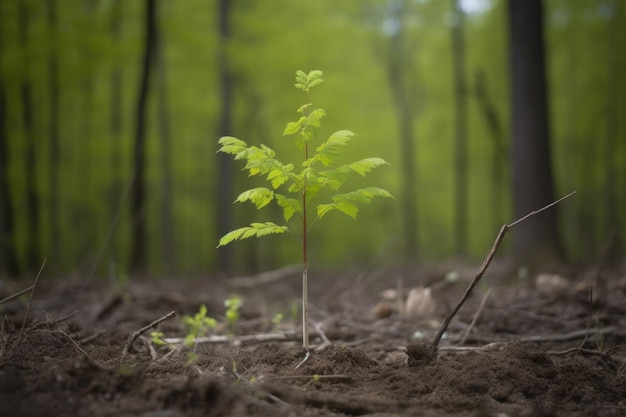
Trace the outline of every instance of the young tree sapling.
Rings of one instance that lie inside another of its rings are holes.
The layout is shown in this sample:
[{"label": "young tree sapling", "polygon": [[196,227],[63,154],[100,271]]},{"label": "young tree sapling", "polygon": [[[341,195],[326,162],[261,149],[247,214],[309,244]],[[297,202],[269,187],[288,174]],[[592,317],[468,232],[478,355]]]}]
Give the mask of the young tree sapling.
[{"label": "young tree sapling", "polygon": [[309,143],[315,140],[325,113],[323,109],[315,109],[310,102],[310,90],[323,82],[322,71],[314,70],[307,73],[297,70],[295,87],[305,92],[307,102],[297,110],[300,116],[297,121],[289,122],[283,132],[283,136],[293,136],[295,145],[303,152],[304,158],[296,171],[296,163],[284,163],[277,159],[275,151],[264,145],[250,146],[245,142],[234,137],[226,136],[219,139],[221,148],[217,151],[233,155],[235,160],[243,160],[250,176],[265,176],[271,187],[257,187],[242,192],[235,201],[241,203],[248,201],[260,209],[275,201],[282,209],[286,224],[295,216],[298,220],[300,232],[291,229],[286,225],[279,225],[273,222],[256,222],[229,232],[220,239],[218,248],[237,240],[288,232],[299,240],[301,245],[302,255],[302,305],[303,347],[309,352],[308,307],[308,270],[307,257],[308,245],[307,234],[313,224],[330,212],[336,210],[356,220],[359,209],[358,203],[370,203],[374,197],[393,198],[387,190],[376,187],[367,187],[344,193],[339,193],[332,196],[330,202],[317,205],[315,213],[309,213],[311,204],[321,190],[326,189],[337,191],[342,187],[352,173],[365,177],[372,169],[388,164],[384,159],[374,157],[362,159],[348,164],[335,167],[335,163],[342,157],[344,148],[356,135],[350,130],[340,130],[335,132],[327,139],[316,147],[312,155],[309,154]]}]

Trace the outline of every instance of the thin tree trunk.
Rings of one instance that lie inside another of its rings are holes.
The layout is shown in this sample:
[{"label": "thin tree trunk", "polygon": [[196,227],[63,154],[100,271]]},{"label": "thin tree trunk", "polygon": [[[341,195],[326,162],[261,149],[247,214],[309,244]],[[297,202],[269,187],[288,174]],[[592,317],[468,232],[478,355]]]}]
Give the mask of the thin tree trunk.
[{"label": "thin tree trunk", "polygon": [[[34,122],[32,89],[29,78],[29,74],[26,69],[21,77],[20,92],[22,104],[22,125],[25,141],[26,212],[26,235],[27,239],[26,248],[26,257],[27,269],[32,269],[41,263],[40,242],[39,199],[36,177],[37,172],[35,135],[34,130]],[[19,13],[19,41],[24,51],[28,49],[29,11],[26,2],[20,2]],[[29,67],[28,63],[24,62],[24,69]]]},{"label": "thin tree trunk", "polygon": [[454,20],[452,26],[452,55],[454,75],[454,88],[455,104],[454,108],[455,132],[455,202],[454,206],[455,214],[455,228],[456,254],[462,256],[467,254],[467,225],[468,207],[467,184],[468,173],[467,150],[467,93],[465,67],[464,22],[464,13],[460,4],[460,0],[453,0],[453,6]]},{"label": "thin tree trunk", "polygon": [[[110,270],[115,271],[118,255],[119,257],[117,239],[113,237],[113,233],[118,226],[119,218],[119,207],[121,203],[121,199],[125,197],[123,181],[123,145],[122,141],[123,125],[124,102],[122,98],[123,86],[123,77],[118,58],[116,62],[110,77],[110,110],[109,129],[111,137],[110,163],[111,181],[108,195],[110,219],[112,219],[111,228],[110,254],[109,264]],[[114,0],[109,29],[110,35],[116,43],[121,40],[121,21],[123,14],[123,4],[124,0]]]},{"label": "thin tree trunk", "polygon": [[[542,0],[509,0],[509,8],[508,12],[511,50],[511,72],[513,147],[513,187],[515,218],[518,218],[554,200],[555,196],[548,122],[548,104],[546,83]],[[513,243],[515,254],[520,261],[527,261],[531,265],[553,260],[562,255],[557,233],[557,209],[554,208],[532,218],[513,234]]]},{"label": "thin tree trunk", "polygon": [[[230,8],[231,4],[229,0],[218,0],[218,19],[219,35],[218,58],[219,83],[221,111],[218,136],[231,135],[232,101],[232,81],[226,49],[230,34]],[[217,182],[217,222],[216,229],[219,237],[230,231],[232,227],[232,161],[227,154],[218,153],[218,174],[215,178]],[[224,275],[230,274],[232,267],[232,251],[229,245],[220,249],[220,255],[218,259],[218,271]]]},{"label": "thin tree trunk", "polygon": [[49,255],[50,261],[48,264],[53,272],[57,272],[60,265],[60,247],[62,247],[62,238],[59,225],[59,162],[60,158],[59,141],[59,89],[58,70],[57,33],[57,0],[48,0],[48,29],[51,40],[52,48],[49,52],[48,61],[49,107],[50,114],[49,119],[48,134],[50,142],[48,180],[49,178],[49,220],[50,230]]},{"label": "thin tree trunk", "polygon": [[[9,159],[8,132],[6,109],[6,99],[4,85],[4,79],[0,73],[0,278],[5,275],[16,277],[20,274],[15,246],[14,211],[11,198],[8,163]],[[0,39],[0,48],[2,45],[2,39]]]},{"label": "thin tree trunk", "polygon": [[620,214],[618,210],[620,189],[617,183],[620,152],[617,152],[621,145],[618,141],[618,123],[620,112],[617,87],[620,72],[618,55],[619,45],[618,38],[620,10],[624,8],[623,1],[614,1],[609,4],[612,8],[612,17],[608,27],[609,46],[607,67],[608,92],[606,108],[607,121],[605,155],[604,162],[606,183],[605,187],[604,207],[606,211],[604,215],[608,224],[608,235],[605,240],[612,235],[614,239],[608,253],[606,255],[611,262],[619,261],[620,254],[622,253],[621,223]]},{"label": "thin tree trunk", "polygon": [[146,253],[145,190],[145,152],[147,100],[155,53],[154,47],[156,32],[155,11],[156,5],[154,0],[146,0],[145,17],[144,52],[142,60],[142,68],[136,107],[135,134],[133,154],[134,182],[131,197],[131,220],[132,224],[131,261],[131,273],[145,273],[146,265]]},{"label": "thin tree trunk", "polygon": [[508,154],[507,147],[504,142],[504,131],[495,105],[493,100],[489,95],[486,77],[484,71],[478,71],[476,75],[475,95],[489,133],[492,143],[492,151],[491,174],[492,178],[491,205],[495,213],[493,221],[494,228],[500,227],[503,224],[507,223],[509,216],[505,216],[504,190],[508,188],[508,175],[505,168],[505,164],[508,160]]},{"label": "thin tree trunk", "polygon": [[167,106],[168,100],[167,92],[165,52],[165,45],[161,35],[157,30],[155,43],[156,47],[158,71],[157,88],[157,93],[158,97],[157,104],[157,109],[158,129],[161,149],[160,153],[161,183],[160,214],[161,236],[161,260],[163,264],[164,272],[168,274],[172,273],[175,263],[175,257],[174,232],[172,210],[172,184],[171,133],[169,121],[169,114]]}]

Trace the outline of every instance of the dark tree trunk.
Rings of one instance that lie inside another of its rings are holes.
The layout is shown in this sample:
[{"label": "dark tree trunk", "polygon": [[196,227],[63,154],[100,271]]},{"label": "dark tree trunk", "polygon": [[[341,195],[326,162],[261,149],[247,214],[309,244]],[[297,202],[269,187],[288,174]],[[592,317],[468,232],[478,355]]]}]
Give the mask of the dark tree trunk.
[{"label": "dark tree trunk", "polygon": [[[118,239],[114,238],[114,233],[118,226],[119,222],[122,200],[126,195],[122,179],[124,170],[122,134],[123,126],[124,102],[122,98],[123,88],[123,78],[119,57],[116,57],[116,62],[110,77],[110,110],[109,129],[111,137],[110,165],[111,169],[111,181],[108,196],[110,217],[112,220],[109,233],[110,239],[110,267],[113,272],[116,267],[118,254]],[[123,0],[114,0],[109,29],[111,36],[116,43],[121,40],[121,20],[123,16]]]},{"label": "dark tree trunk", "polygon": [[478,71],[476,75],[475,88],[475,96],[489,133],[492,143],[491,180],[491,206],[493,207],[494,215],[493,221],[495,230],[510,220],[509,216],[505,216],[504,190],[508,190],[508,174],[504,164],[508,161],[508,151],[504,139],[504,132],[500,118],[498,114],[496,105],[489,94],[487,83],[487,79],[483,71]]},{"label": "dark tree trunk", "polygon": [[[543,25],[542,0],[510,0],[508,13],[510,33],[513,148],[513,189],[515,218],[519,218],[555,200],[549,133]],[[561,256],[561,251],[557,233],[557,208],[552,208],[532,217],[512,233],[514,252],[517,258],[532,265],[553,260]]]},{"label": "dark tree trunk", "polygon": [[619,211],[620,201],[620,196],[623,192],[618,185],[619,171],[619,157],[622,153],[617,150],[624,144],[618,143],[618,128],[621,111],[619,103],[618,88],[620,71],[619,56],[618,51],[620,47],[619,28],[620,17],[623,16],[624,1],[614,1],[610,4],[612,8],[612,17],[608,29],[609,44],[607,64],[607,76],[609,88],[606,106],[607,123],[605,154],[604,161],[606,186],[603,206],[605,211],[603,215],[608,223],[608,235],[605,239],[609,239],[610,243],[606,249],[606,261],[612,263],[621,261],[620,257],[623,252],[623,245],[621,231],[621,220]]},{"label": "dark tree trunk", "polygon": [[133,162],[134,180],[131,195],[131,221],[132,225],[131,260],[131,273],[145,273],[146,265],[146,247],[145,196],[145,157],[146,119],[148,94],[155,54],[156,25],[155,18],[155,0],[146,0],[145,19],[144,52],[142,62],[142,68],[136,107],[136,124],[133,155]]},{"label": "dark tree trunk", "polygon": [[[24,71],[21,82],[20,91],[22,106],[22,124],[25,140],[26,215],[27,223],[26,263],[28,269],[33,270],[42,262],[40,242],[39,199],[36,177],[37,172],[36,153],[36,144],[33,115],[32,91],[28,71]],[[28,48],[29,11],[25,2],[20,2],[19,15],[19,41],[24,51]],[[26,61],[23,68],[29,68]]]},{"label": "dark tree trunk", "polygon": [[[8,136],[7,134],[8,130],[6,112],[6,97],[3,82],[3,78],[0,73],[0,279],[3,275],[14,276],[18,276],[20,272],[15,248],[14,211],[11,198],[8,167],[9,155]],[[0,48],[2,45],[0,38]]]},{"label": "dark tree trunk", "polygon": [[460,4],[460,0],[453,0],[453,8],[454,18],[452,28],[452,44],[455,104],[454,108],[455,134],[455,227],[456,254],[463,256],[467,251],[467,219],[468,207],[467,184],[468,179],[467,156],[467,93],[465,67],[464,22],[464,14]]},{"label": "dark tree trunk", "polygon": [[59,94],[57,46],[57,4],[56,0],[48,0],[48,27],[51,40],[52,48],[49,52],[48,63],[49,101],[50,114],[49,119],[48,134],[50,142],[48,180],[49,178],[49,216],[50,234],[49,251],[50,262],[48,263],[49,267],[53,272],[57,272],[60,265],[60,248],[62,245],[59,224],[59,175],[58,177],[60,155],[59,144]]},{"label": "dark tree trunk", "polygon": [[[218,0],[218,24],[219,32],[218,63],[221,112],[218,136],[232,135],[231,129],[232,107],[232,81],[227,54],[227,45],[230,35],[230,0]],[[216,177],[217,187],[217,222],[216,229],[219,237],[224,235],[232,229],[232,159],[224,153],[218,153],[218,172]],[[218,259],[218,271],[224,275],[228,275],[232,268],[232,251],[230,246],[220,248]]]},{"label": "dark tree trunk", "polygon": [[168,100],[167,92],[165,52],[165,45],[159,32],[157,29],[155,43],[156,47],[158,71],[157,88],[157,110],[158,130],[160,142],[161,193],[160,198],[160,216],[161,236],[160,240],[161,260],[165,274],[172,274],[175,263],[175,258],[174,231],[172,211],[172,184],[171,133],[169,121],[169,114],[167,106]]}]

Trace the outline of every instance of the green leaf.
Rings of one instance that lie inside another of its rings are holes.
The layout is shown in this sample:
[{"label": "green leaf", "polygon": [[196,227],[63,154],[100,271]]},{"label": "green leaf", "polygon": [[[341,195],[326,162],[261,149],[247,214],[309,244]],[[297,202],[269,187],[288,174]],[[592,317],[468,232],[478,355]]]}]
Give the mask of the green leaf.
[{"label": "green leaf", "polygon": [[356,136],[351,130],[341,130],[334,133],[323,143],[317,147],[316,152],[315,159],[320,161],[324,166],[329,166],[342,156],[341,148],[347,144],[352,138]]},{"label": "green leaf", "polygon": [[334,195],[332,199],[334,203],[318,205],[317,210],[318,217],[321,218],[330,211],[337,210],[349,216],[355,220],[359,211],[358,207],[355,203],[370,203],[373,198],[376,197],[393,198],[391,194],[386,190],[376,187],[371,187],[360,189],[347,193]]},{"label": "green leaf", "polygon": [[296,175],[290,172],[293,170],[293,164],[286,164],[288,165],[281,166],[277,168],[272,169],[267,176],[267,180],[271,182],[272,188],[277,189],[287,181],[295,179]]},{"label": "green leaf", "polygon": [[307,76],[307,81],[309,89],[314,86],[321,84],[323,81],[322,77],[323,73],[322,71],[318,70],[311,70]]},{"label": "green leaf", "polygon": [[238,154],[247,148],[247,144],[243,141],[234,137],[228,136],[224,136],[219,139],[217,143],[221,145],[221,148],[216,152],[221,152],[234,155]]},{"label": "green leaf", "polygon": [[232,231],[228,233],[221,238],[217,247],[224,246],[236,240],[240,240],[255,236],[258,237],[265,236],[271,234],[279,234],[283,233],[287,230],[287,226],[279,226],[271,222],[266,222],[264,223],[253,223],[249,226],[243,227]]},{"label": "green leaf", "polygon": [[292,216],[297,213],[302,213],[302,206],[300,201],[296,199],[292,198],[288,198],[284,196],[279,194],[275,194],[276,200],[279,206],[283,208],[283,212],[285,221],[289,221]]},{"label": "green leaf", "polygon": [[384,165],[389,165],[386,161],[380,158],[366,158],[361,160],[354,162],[348,165],[353,171],[364,177],[373,169],[379,166]]},{"label": "green leaf", "polygon": [[300,128],[300,124],[297,122],[288,122],[283,132],[283,136],[286,136],[294,134],[299,132]]},{"label": "green leaf", "polygon": [[318,128],[321,126],[321,120],[326,114],[324,109],[314,109],[309,115],[307,119],[308,124],[313,127]]},{"label": "green leaf", "polygon": [[370,203],[373,197],[394,198],[387,190],[381,188],[375,187],[369,187],[367,188],[360,189],[347,193],[343,194],[339,194],[333,197],[334,202],[335,199],[348,200],[365,203]]},{"label": "green leaf", "polygon": [[250,201],[259,209],[265,206],[271,202],[274,198],[274,192],[264,187],[258,187],[242,192],[237,198],[234,202],[241,202]]}]

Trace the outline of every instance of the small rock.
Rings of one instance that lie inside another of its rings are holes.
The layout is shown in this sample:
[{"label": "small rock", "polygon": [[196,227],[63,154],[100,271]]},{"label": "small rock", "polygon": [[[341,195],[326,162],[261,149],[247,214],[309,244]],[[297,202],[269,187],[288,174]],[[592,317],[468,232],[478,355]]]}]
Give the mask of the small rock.
[{"label": "small rock", "polygon": [[437,309],[437,305],[433,297],[432,298],[431,288],[418,287],[411,290],[409,293],[405,306],[404,313],[405,317],[410,319],[423,318],[432,318],[435,314]]},{"label": "small rock", "polygon": [[538,291],[545,294],[560,294],[565,292],[570,286],[570,282],[566,279],[558,275],[554,274],[539,274],[535,279],[535,285]]}]

